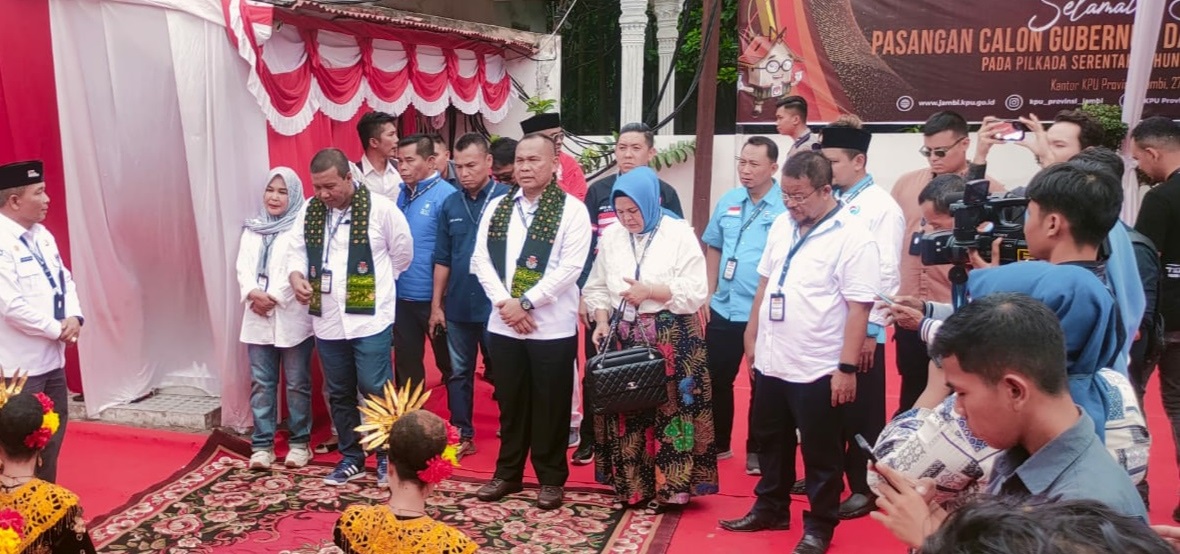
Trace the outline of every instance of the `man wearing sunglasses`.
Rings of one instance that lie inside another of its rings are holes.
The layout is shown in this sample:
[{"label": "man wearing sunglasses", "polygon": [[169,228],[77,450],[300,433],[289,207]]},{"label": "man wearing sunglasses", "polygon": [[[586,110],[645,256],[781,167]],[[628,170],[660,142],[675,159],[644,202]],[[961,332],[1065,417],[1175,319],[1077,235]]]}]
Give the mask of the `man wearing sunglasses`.
[{"label": "man wearing sunglasses", "polygon": [[[906,226],[905,239],[899,258],[900,287],[898,294],[946,304],[951,298],[951,286],[948,276],[949,266],[926,267],[922,264],[918,249],[918,241],[927,226],[923,219],[919,196],[928,183],[939,175],[951,174],[964,175],[969,171],[967,153],[970,146],[967,121],[959,114],[952,111],[943,111],[932,114],[923,127],[923,145],[917,152],[927,160],[928,166],[902,175],[892,189],[891,194],[903,211]],[[897,327],[895,331],[896,353],[896,364],[902,379],[902,391],[920,391],[925,390],[929,361],[926,347],[918,333]],[[916,395],[903,394],[898,412],[908,410],[917,399]],[[993,178],[989,178],[992,192],[1004,192],[1004,187]]]}]

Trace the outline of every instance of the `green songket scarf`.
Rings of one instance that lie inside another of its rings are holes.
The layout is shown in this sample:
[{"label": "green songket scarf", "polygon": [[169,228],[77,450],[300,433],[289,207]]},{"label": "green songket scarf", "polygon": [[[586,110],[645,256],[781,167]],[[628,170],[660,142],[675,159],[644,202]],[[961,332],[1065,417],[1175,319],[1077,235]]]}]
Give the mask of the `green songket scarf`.
[{"label": "green songket scarf", "polygon": [[[528,228],[526,239],[515,266],[510,293],[512,298],[519,298],[541,280],[548,263],[563,214],[566,195],[553,180],[543,191],[534,217]],[[517,204],[514,198],[520,186],[514,186],[504,197],[493,214],[488,233],[488,245],[489,255],[501,280],[506,281],[505,257],[506,259],[508,230],[514,208]]]},{"label": "green songket scarf", "polygon": [[[351,225],[350,229],[346,280],[341,284],[334,275],[332,286],[345,285],[346,298],[345,313],[351,314],[374,315],[376,303],[376,284],[371,246],[368,233],[371,207],[371,196],[367,187],[362,184],[356,188],[351,206]],[[309,265],[308,273],[313,292],[309,307],[309,313],[317,317],[322,315],[322,297],[321,286],[323,255],[328,225],[329,209],[319,198],[313,198],[309,203],[304,224],[304,232]]]}]

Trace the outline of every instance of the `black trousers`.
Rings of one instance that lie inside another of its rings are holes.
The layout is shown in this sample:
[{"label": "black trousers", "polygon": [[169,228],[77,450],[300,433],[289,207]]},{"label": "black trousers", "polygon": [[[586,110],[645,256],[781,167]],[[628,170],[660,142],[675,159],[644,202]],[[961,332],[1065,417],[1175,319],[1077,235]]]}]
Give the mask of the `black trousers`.
[{"label": "black trousers", "polygon": [[[735,416],[734,383],[745,355],[744,338],[747,322],[736,322],[725,319],[718,312],[711,310],[711,316],[706,328],[706,341],[708,356],[708,368],[713,387],[714,416],[717,452],[723,452],[731,450],[733,423]],[[758,453],[757,443],[753,438],[753,429],[752,408],[758,372],[751,370],[751,409],[747,411],[748,436],[745,446],[746,453]]]},{"label": "black trousers", "polygon": [[[845,407],[831,407],[831,377],[827,376],[811,383],[789,383],[780,379],[761,375],[753,404],[754,437],[762,447],[758,454],[762,475],[755,488],[756,500],[751,513],[766,520],[780,521],[789,518],[791,499],[790,491],[797,475],[795,452],[798,445],[802,450],[806,488],[811,510],[802,514],[806,533],[830,539],[839,522],[838,511],[843,485],[844,461],[843,426]],[[801,434],[802,444],[798,444],[795,434],[796,427]]]},{"label": "black trousers", "polygon": [[858,445],[854,436],[860,433],[871,445],[875,444],[886,423],[886,408],[885,344],[878,344],[874,356],[874,363],[869,372],[857,373],[857,386],[855,401],[843,409],[845,417],[844,433],[845,451],[845,473],[851,493],[868,494],[872,493],[867,482],[867,469],[868,457]]},{"label": "black trousers", "polygon": [[500,408],[501,444],[494,477],[511,482],[522,481],[526,457],[530,459],[541,485],[564,486],[569,474],[566,453],[568,445],[573,377],[571,370],[577,351],[577,336],[548,340],[522,340],[492,333],[490,339],[490,351],[496,362],[496,396]]},{"label": "black trousers", "polygon": [[52,483],[56,483],[57,466],[58,459],[66,431],[69,417],[69,396],[64,369],[60,368],[44,374],[29,377],[22,391],[30,394],[43,393],[54,403],[54,410],[59,416],[60,421],[58,430],[51,438],[41,453],[41,462],[35,471],[36,478]]},{"label": "black trousers", "polygon": [[435,361],[445,383],[450,379],[452,372],[449,348],[445,336],[434,338],[428,327],[431,309],[431,301],[413,301],[398,299],[396,303],[395,323],[393,328],[394,372],[396,383],[399,388],[410,382],[415,386],[425,381],[425,369],[424,364],[425,352],[424,341],[430,341]]},{"label": "black trousers", "polygon": [[[581,445],[591,445],[595,442],[594,425],[594,417],[587,385],[588,368],[582,367],[581,396],[583,418],[580,427],[580,435]],[[587,362],[598,353],[598,347],[594,342],[592,338],[597,326],[596,321],[591,321],[588,326],[584,328],[582,345],[584,358]]]},{"label": "black trousers", "polygon": [[901,390],[897,414],[911,409],[926,387],[929,373],[928,369],[930,361],[927,345],[922,341],[920,333],[904,329],[900,327],[895,327],[896,362],[901,379]]}]

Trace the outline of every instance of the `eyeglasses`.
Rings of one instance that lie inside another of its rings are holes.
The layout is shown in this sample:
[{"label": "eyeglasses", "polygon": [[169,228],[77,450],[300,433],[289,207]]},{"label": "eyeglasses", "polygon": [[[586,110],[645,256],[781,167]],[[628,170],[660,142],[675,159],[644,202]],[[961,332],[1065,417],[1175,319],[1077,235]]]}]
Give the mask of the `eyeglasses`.
[{"label": "eyeglasses", "polygon": [[777,73],[781,71],[788,70],[793,66],[793,62],[790,60],[780,62],[779,60],[771,60],[764,65],[760,66],[755,66],[754,69],[764,69],[770,73]]},{"label": "eyeglasses", "polygon": [[918,151],[922,156],[928,158],[933,155],[939,158],[942,158],[946,156],[948,152],[964,140],[967,139],[967,136],[963,136],[950,145],[943,147],[939,147],[932,149],[925,146],[922,146]]},{"label": "eyeglasses", "polygon": [[796,204],[800,204],[819,191],[824,187],[814,189],[809,193],[805,195],[795,194],[788,194],[785,192],[783,192],[782,196],[784,200],[789,203]]}]

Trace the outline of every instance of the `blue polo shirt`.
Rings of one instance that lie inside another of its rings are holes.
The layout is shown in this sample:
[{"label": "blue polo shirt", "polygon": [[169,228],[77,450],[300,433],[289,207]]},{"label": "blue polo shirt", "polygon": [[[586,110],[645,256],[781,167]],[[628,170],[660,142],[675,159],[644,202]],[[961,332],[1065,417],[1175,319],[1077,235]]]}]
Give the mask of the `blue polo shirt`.
[{"label": "blue polo shirt", "polygon": [[[768,239],[768,234],[775,219],[787,211],[777,182],[757,204],[752,203],[746,188],[740,186],[725,193],[718,202],[702,237],[704,243],[721,251],[721,257],[716,291],[709,306],[727,320],[734,322],[748,322],[754,296],[760,280],[757,268]],[[732,258],[737,260],[735,273],[732,280],[724,279],[727,262]]]},{"label": "blue polo shirt", "polygon": [[404,212],[413,239],[414,253],[410,267],[397,279],[397,296],[398,300],[419,301],[431,301],[433,293],[433,257],[439,224],[438,223],[444,200],[457,191],[449,183],[441,179],[438,172],[434,172],[429,177],[418,183],[415,194],[411,195],[407,185],[402,183],[396,206]]},{"label": "blue polo shirt", "polygon": [[470,273],[470,261],[475,248],[477,232],[481,218],[491,200],[508,192],[508,185],[490,181],[473,200],[466,192],[460,191],[450,196],[442,203],[433,255],[433,263],[451,268],[446,290],[445,316],[448,321],[464,323],[486,323],[491,313],[491,304],[476,276]]}]

